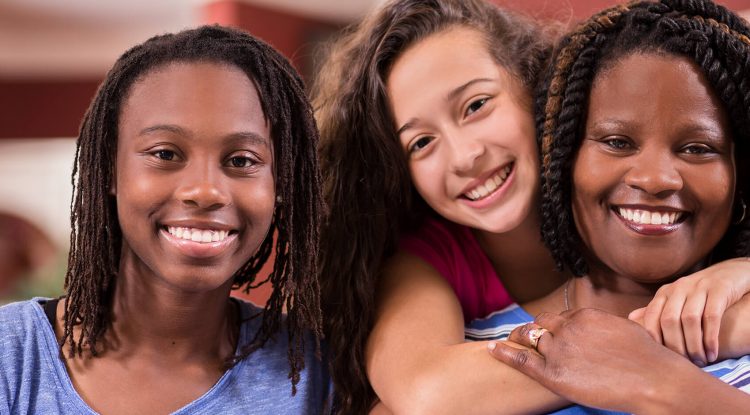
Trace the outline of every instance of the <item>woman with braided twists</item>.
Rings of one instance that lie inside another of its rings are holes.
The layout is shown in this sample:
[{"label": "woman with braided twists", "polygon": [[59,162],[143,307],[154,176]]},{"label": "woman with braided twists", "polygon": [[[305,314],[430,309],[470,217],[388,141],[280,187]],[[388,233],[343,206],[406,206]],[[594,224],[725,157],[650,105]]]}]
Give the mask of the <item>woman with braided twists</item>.
[{"label": "woman with braided twists", "polygon": [[[59,299],[35,299],[0,307],[0,413],[7,414],[293,414],[323,413],[329,394],[327,368],[315,356],[321,321],[315,259],[322,205],[316,155],[317,131],[300,76],[278,52],[245,32],[217,26],[210,26],[154,37],[124,53],[109,72],[83,120],[75,159],[71,246],[65,296]],[[232,287],[248,289],[269,281],[274,287],[265,309],[229,297]],[[272,273],[265,279],[256,277],[274,249],[276,255]]]},{"label": "woman with braided twists", "polygon": [[[537,412],[565,405],[564,401],[516,371],[492,361],[483,344],[464,342],[464,324],[516,301],[527,302],[551,292],[567,279],[567,273],[556,273],[554,261],[539,237],[539,161],[532,110],[533,92],[547,59],[552,40],[535,23],[481,0],[397,0],[386,3],[335,45],[317,86],[314,101],[321,132],[321,160],[330,214],[322,233],[321,280],[327,340],[330,347],[338,403],[344,413],[365,413],[377,397],[392,412],[407,414]],[[704,294],[714,280],[735,281],[739,288],[730,288],[739,298],[749,284],[748,262],[734,259],[714,265],[694,275],[701,288],[668,296],[660,317],[680,320],[685,299]],[[682,326],[665,326],[663,342],[696,360],[707,360],[719,347],[718,324]],[[711,317],[721,314],[730,302],[708,310]],[[689,318],[702,318],[704,310],[686,309]],[[726,298],[725,292],[710,291],[711,298]]]},{"label": "woman with braided twists", "polygon": [[[595,408],[636,413],[747,413],[750,409],[750,379],[750,334],[747,329],[722,330],[720,335],[736,338],[707,361],[694,357],[696,366],[659,343],[673,322],[661,321],[661,328],[647,320],[672,304],[652,300],[666,291],[707,291],[709,296],[688,296],[683,309],[711,309],[717,307],[710,291],[725,291],[724,301],[734,301],[726,280],[716,279],[704,290],[683,276],[719,260],[750,255],[750,234],[744,197],[750,193],[750,175],[744,162],[750,155],[750,39],[747,24],[725,8],[708,1],[663,0],[656,2],[636,2],[603,11],[566,36],[555,56],[543,101],[542,142],[542,233],[556,261],[577,276],[547,296],[519,307],[513,306],[467,326],[467,337],[474,339],[508,339],[516,343],[492,342],[489,346],[492,355],[573,402]],[[599,413],[593,409],[574,405],[560,413]],[[711,321],[686,319],[675,324],[705,326]],[[631,320],[644,320],[645,329]],[[690,347],[684,344],[669,346],[674,349]]]}]

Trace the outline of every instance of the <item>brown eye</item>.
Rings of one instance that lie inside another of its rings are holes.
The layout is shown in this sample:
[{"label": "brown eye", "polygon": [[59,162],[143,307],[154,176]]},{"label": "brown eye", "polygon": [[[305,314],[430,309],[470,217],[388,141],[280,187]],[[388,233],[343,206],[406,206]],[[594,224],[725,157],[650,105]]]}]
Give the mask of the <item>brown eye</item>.
[{"label": "brown eye", "polygon": [[418,151],[426,147],[433,139],[433,137],[427,136],[423,136],[414,141],[414,142],[409,149],[409,152],[413,152]]},{"label": "brown eye", "polygon": [[617,150],[624,150],[629,148],[630,146],[629,142],[626,140],[618,138],[610,138],[612,139],[603,140],[603,141],[606,145],[612,149]]},{"label": "brown eye", "polygon": [[690,144],[692,145],[685,146],[682,150],[684,153],[694,155],[703,155],[707,154],[714,153],[714,150],[710,147],[706,145],[702,144]]},{"label": "brown eye", "polygon": [[466,114],[466,115],[470,115],[478,111],[485,105],[488,100],[487,98],[483,98],[475,101],[471,103],[467,109]]},{"label": "brown eye", "polygon": [[237,168],[244,168],[251,167],[255,164],[254,161],[249,158],[245,157],[231,157],[230,162],[231,166]]},{"label": "brown eye", "polygon": [[168,150],[159,150],[152,154],[158,158],[165,161],[172,161],[175,157],[175,152]]}]

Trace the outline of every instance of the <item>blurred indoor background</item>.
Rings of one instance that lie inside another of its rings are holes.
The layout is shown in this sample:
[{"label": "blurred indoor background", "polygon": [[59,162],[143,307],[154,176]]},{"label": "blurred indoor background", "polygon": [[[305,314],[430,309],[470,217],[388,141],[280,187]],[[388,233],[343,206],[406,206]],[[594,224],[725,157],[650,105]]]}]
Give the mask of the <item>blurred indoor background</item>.
[{"label": "blurred indoor background", "polygon": [[[218,23],[242,28],[265,40],[285,54],[309,82],[318,71],[324,71],[317,53],[322,44],[385,0],[0,0],[0,303],[36,295],[53,296],[61,294],[69,243],[71,183],[70,177],[79,122],[105,73],[119,55],[128,48],[154,35],[208,23]],[[614,0],[492,0],[544,20],[555,20],[571,24],[604,7],[618,3]],[[719,0],[723,5],[750,17],[750,0]],[[270,287],[262,287],[249,295],[252,300],[263,304]]]}]

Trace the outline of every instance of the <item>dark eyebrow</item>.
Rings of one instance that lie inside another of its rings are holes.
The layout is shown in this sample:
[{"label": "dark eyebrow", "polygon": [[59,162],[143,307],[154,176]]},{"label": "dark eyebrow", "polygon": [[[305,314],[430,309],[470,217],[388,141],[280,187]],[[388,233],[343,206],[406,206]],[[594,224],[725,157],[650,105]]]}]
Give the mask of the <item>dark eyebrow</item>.
[{"label": "dark eyebrow", "polygon": [[249,131],[242,132],[238,132],[227,135],[229,139],[236,140],[250,141],[252,144],[257,145],[269,146],[269,140],[263,136],[257,133]]},{"label": "dark eyebrow", "polygon": [[186,131],[180,127],[176,125],[164,124],[159,124],[152,126],[148,127],[141,130],[138,135],[140,136],[149,134],[154,132],[161,131],[165,131],[181,135],[188,135]]},{"label": "dark eyebrow", "polygon": [[413,127],[416,122],[417,124],[418,120],[417,118],[412,118],[408,121],[401,127],[396,131],[396,135],[399,136],[404,131]]},{"label": "dark eyebrow", "polygon": [[[139,136],[146,135],[155,132],[164,131],[189,138],[193,135],[187,130],[177,125],[169,124],[159,124],[145,128],[139,132]],[[261,135],[251,131],[241,131],[239,132],[231,133],[226,136],[227,139],[234,140],[250,141],[252,144],[268,146],[269,144],[269,140]]]},{"label": "dark eyebrow", "polygon": [[[492,82],[495,80],[488,78],[478,78],[469,81],[455,88],[448,93],[445,100],[451,100],[471,86],[477,83],[488,82]],[[420,121],[416,118],[413,118],[408,121],[395,132],[398,137],[403,131],[413,127],[416,122]]]},{"label": "dark eyebrow", "polygon": [[493,82],[493,79],[485,78],[479,78],[468,81],[466,84],[461,85],[449,92],[446,98],[450,100],[454,98],[461,93],[471,86],[477,83],[486,82]]}]

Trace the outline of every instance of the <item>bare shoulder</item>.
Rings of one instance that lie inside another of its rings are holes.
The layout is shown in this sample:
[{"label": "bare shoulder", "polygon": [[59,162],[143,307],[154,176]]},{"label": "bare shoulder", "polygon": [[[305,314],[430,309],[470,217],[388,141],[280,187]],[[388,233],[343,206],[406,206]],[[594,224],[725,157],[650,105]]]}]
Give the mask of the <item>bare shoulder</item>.
[{"label": "bare shoulder", "polygon": [[[463,341],[463,314],[458,298],[450,285],[442,275],[424,260],[405,252],[399,252],[385,264],[376,294],[378,309],[373,334],[376,338],[380,335],[397,332],[404,334],[411,333],[442,338],[449,337],[459,341]],[[418,340],[420,336],[408,336]]]},{"label": "bare shoulder", "polygon": [[445,278],[431,265],[417,256],[404,251],[399,251],[384,264],[378,288],[378,297],[382,299],[395,295],[402,291],[410,291],[417,288],[421,291],[426,290],[428,295],[443,295],[451,297],[455,299],[456,296],[452,288]]}]

